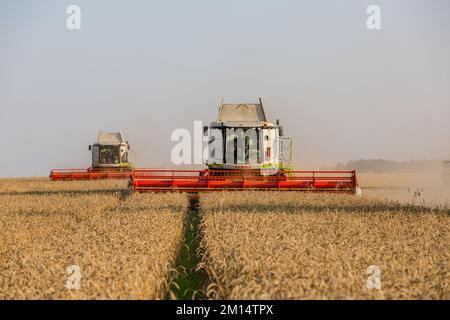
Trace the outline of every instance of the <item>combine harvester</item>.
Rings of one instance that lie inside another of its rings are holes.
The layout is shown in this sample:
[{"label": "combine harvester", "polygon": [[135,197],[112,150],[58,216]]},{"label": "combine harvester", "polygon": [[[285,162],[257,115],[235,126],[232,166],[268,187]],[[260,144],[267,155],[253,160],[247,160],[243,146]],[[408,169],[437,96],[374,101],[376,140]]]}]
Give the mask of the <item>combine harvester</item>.
[{"label": "combine harvester", "polygon": [[208,168],[204,170],[172,170],[138,169],[133,170],[130,182],[131,189],[136,192],[200,192],[223,191],[260,190],[283,191],[328,192],[355,194],[360,194],[362,190],[357,186],[356,171],[292,171],[290,165],[292,158],[292,140],[284,136],[283,128],[277,119],[276,124],[267,121],[262,102],[260,98],[259,104],[221,104],[217,120],[208,127],[204,127],[204,133],[208,138],[208,159],[206,163]]},{"label": "combine harvester", "polygon": [[100,131],[98,138],[98,142],[89,146],[89,150],[92,151],[92,167],[87,169],[53,169],[50,174],[50,179],[53,181],[64,180],[89,180],[112,179],[127,179],[131,177],[132,173],[132,166],[129,162],[129,156],[130,148],[128,141],[124,141],[121,132],[117,132],[109,133]]}]

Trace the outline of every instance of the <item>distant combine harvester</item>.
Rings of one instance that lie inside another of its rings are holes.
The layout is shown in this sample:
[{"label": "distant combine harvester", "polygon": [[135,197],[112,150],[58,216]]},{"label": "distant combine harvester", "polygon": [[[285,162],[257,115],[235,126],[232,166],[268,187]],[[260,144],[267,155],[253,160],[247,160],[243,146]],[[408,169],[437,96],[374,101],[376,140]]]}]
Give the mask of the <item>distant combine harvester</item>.
[{"label": "distant combine harvester", "polygon": [[88,180],[111,179],[128,179],[131,175],[133,167],[129,160],[130,146],[128,142],[124,140],[121,132],[111,132],[111,133],[100,131],[97,142],[93,145],[89,145],[89,149],[92,153],[92,166],[87,169],[53,169],[50,174],[50,178],[52,181],[63,180]]}]

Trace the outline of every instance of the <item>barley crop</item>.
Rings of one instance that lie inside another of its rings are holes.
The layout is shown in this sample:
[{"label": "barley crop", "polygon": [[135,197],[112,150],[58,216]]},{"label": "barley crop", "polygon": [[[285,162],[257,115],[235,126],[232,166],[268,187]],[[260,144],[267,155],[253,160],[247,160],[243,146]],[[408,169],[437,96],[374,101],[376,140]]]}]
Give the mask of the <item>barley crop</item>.
[{"label": "barley crop", "polygon": [[70,192],[79,194],[82,193],[97,193],[111,191],[120,191],[126,189],[128,181],[126,180],[108,180],[86,181],[51,181],[47,178],[17,178],[13,179],[0,179],[0,194],[17,193],[21,193],[29,195],[48,195],[52,193],[70,193]]},{"label": "barley crop", "polygon": [[[0,194],[0,299],[160,299],[165,297],[173,274],[173,265],[182,237],[183,220],[187,205],[186,196],[178,194],[157,194],[135,195],[125,198],[116,193],[95,193],[88,190],[107,189],[117,181],[107,183],[95,181],[72,184],[63,187],[66,192],[57,192],[61,186],[51,185],[43,190],[38,187],[42,182],[31,181],[32,187],[39,192],[30,194],[23,190],[23,185],[11,186],[8,192]],[[73,287],[67,288],[68,281],[74,275],[68,273],[67,267],[78,265],[81,277],[79,289]]]},{"label": "barley crop", "polygon": [[[218,193],[201,195],[201,212],[203,219],[203,237],[204,265],[213,282],[209,287],[208,296],[215,299],[444,299],[450,299],[449,236],[450,215],[446,212],[385,201],[342,195],[248,192],[244,193]],[[368,289],[367,282],[369,277],[368,268],[372,264],[380,269],[381,289]]]}]

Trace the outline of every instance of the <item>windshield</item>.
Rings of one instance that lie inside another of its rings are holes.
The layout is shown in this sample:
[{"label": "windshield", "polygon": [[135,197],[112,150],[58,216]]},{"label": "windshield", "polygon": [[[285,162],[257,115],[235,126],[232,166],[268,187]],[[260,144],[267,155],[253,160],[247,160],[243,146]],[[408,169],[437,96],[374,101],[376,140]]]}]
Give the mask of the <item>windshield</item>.
[{"label": "windshield", "polygon": [[259,132],[254,128],[245,129],[237,128],[226,128],[226,147],[227,163],[242,164],[253,164],[260,163],[258,148],[258,136]]},{"label": "windshield", "polygon": [[102,164],[118,164],[120,163],[119,159],[119,147],[117,146],[100,146],[100,150],[99,163]]}]

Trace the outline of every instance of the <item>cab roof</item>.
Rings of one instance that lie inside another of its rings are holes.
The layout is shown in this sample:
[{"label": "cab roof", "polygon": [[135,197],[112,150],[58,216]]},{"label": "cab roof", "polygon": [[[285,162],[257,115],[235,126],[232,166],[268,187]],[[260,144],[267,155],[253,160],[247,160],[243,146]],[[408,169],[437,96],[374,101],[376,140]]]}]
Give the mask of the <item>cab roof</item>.
[{"label": "cab roof", "polygon": [[98,135],[98,144],[105,145],[109,144],[110,145],[114,145],[124,143],[123,137],[121,132],[106,132],[100,131]]},{"label": "cab roof", "polygon": [[249,104],[244,103],[240,104],[221,104],[218,115],[217,122],[265,122],[267,121],[266,117],[262,103],[256,104]]}]

